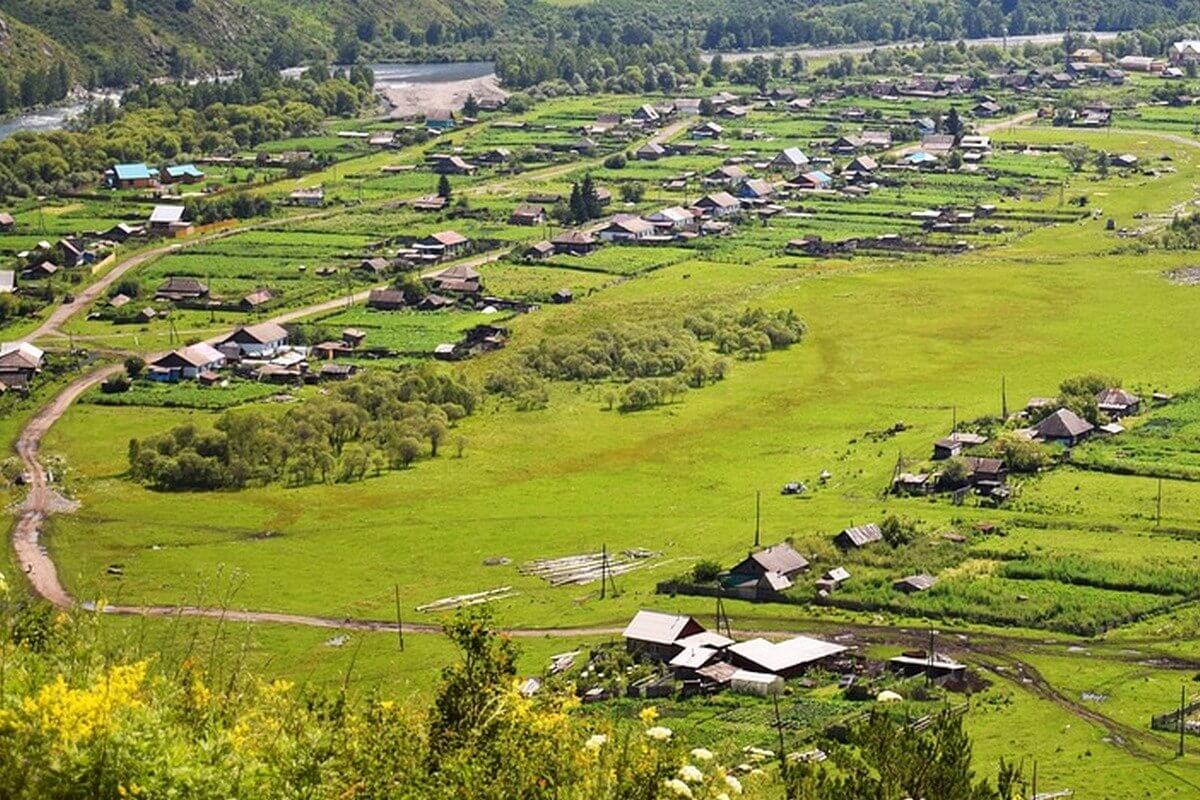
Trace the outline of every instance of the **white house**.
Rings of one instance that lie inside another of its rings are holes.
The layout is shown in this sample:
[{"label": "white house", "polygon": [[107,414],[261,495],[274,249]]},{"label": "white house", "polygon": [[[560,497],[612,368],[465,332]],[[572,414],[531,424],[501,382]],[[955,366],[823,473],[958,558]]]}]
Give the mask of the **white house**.
[{"label": "white house", "polygon": [[229,354],[245,358],[261,358],[270,357],[288,344],[288,333],[281,325],[271,322],[264,322],[255,325],[238,327],[230,335],[220,342],[219,347],[222,353]]}]

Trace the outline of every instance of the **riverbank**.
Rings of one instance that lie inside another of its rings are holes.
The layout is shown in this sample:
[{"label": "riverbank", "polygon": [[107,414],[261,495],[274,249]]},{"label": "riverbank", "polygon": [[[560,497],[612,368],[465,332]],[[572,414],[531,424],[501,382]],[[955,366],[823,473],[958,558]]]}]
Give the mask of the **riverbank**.
[{"label": "riverbank", "polygon": [[462,108],[468,97],[473,95],[477,100],[494,99],[503,101],[509,94],[501,88],[495,73],[480,77],[439,83],[404,83],[393,85],[377,85],[377,89],[387,103],[389,116],[394,119],[420,116],[430,111],[447,109],[458,110]]}]

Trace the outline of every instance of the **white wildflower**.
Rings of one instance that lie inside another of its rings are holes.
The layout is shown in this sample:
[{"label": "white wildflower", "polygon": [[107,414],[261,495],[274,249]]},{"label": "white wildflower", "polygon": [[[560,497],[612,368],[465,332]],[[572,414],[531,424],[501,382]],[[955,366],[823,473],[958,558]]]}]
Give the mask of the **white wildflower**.
[{"label": "white wildflower", "polygon": [[648,737],[657,741],[664,741],[671,738],[673,732],[669,728],[662,726],[655,726],[647,729],[645,732]]},{"label": "white wildflower", "polygon": [[685,764],[679,770],[679,777],[684,781],[688,783],[694,784],[703,782],[704,776],[702,772],[696,767],[690,764]]},{"label": "white wildflower", "polygon": [[676,778],[665,780],[666,787],[672,791],[676,796],[690,799],[694,796],[688,785],[681,780]]},{"label": "white wildflower", "polygon": [[586,742],[584,746],[588,751],[597,752],[608,742],[608,736],[603,734],[593,734]]},{"label": "white wildflower", "polygon": [[732,775],[725,775],[725,783],[733,794],[738,795],[742,794],[743,789],[740,780],[736,777]]},{"label": "white wildflower", "polygon": [[723,792],[715,796],[714,800],[730,800],[730,796],[726,793]]},{"label": "white wildflower", "polygon": [[711,761],[714,757],[712,752],[706,748],[698,747],[691,750],[690,753],[693,758],[698,761]]}]

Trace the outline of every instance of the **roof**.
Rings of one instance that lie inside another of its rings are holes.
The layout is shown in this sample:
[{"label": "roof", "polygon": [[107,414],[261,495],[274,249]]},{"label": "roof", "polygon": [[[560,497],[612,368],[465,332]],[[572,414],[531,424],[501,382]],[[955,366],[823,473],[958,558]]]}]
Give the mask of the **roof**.
[{"label": "roof", "polygon": [[736,644],[729,648],[730,652],[771,672],[777,672],[817,661],[845,652],[846,647],[806,636],[797,636],[782,642],[773,643],[765,639],[757,638]]},{"label": "roof", "polygon": [[144,163],[126,163],[114,165],[113,172],[118,180],[145,180],[153,178],[158,172],[151,169]]},{"label": "roof", "polygon": [[835,567],[825,573],[824,577],[829,580],[840,581],[844,581],[850,579],[850,573],[845,567]]},{"label": "roof", "polygon": [[207,343],[201,342],[172,352],[153,362],[155,364],[176,357],[197,368],[203,367],[214,362],[222,361],[225,355]]},{"label": "roof", "polygon": [[185,210],[184,206],[166,205],[160,205],[154,207],[149,219],[151,223],[164,224],[168,224],[181,221],[183,217]]},{"label": "roof", "polygon": [[15,224],[15,220],[12,215],[6,212],[0,212],[0,225],[11,225]]},{"label": "roof", "polygon": [[1111,387],[1103,390],[1097,393],[1096,398],[1097,402],[1100,407],[1122,407],[1131,406],[1139,403],[1141,398],[1123,389],[1115,387]]},{"label": "roof", "polygon": [[927,574],[922,573],[913,575],[907,576],[895,582],[894,587],[907,586],[917,590],[922,591],[931,588],[936,582],[935,578]]},{"label": "roof", "polygon": [[697,201],[697,205],[704,204],[712,205],[720,207],[729,207],[740,206],[740,202],[728,192],[715,192],[704,197]]},{"label": "roof", "polygon": [[870,523],[865,525],[850,527],[843,530],[838,537],[848,540],[854,547],[861,547],[869,543],[882,540],[882,532],[878,524]]},{"label": "roof", "polygon": [[0,270],[0,293],[7,293],[13,291],[16,285],[16,276],[15,271],[9,270]]},{"label": "roof", "polygon": [[24,367],[35,369],[39,367],[44,355],[44,351],[31,343],[25,342],[6,342],[0,344],[0,366],[13,367]]},{"label": "roof", "polygon": [[453,230],[447,231],[442,231],[429,235],[426,239],[434,241],[444,246],[453,246],[466,243],[470,240]]},{"label": "roof", "polygon": [[438,279],[454,279],[468,281],[478,281],[481,277],[480,273],[471,266],[464,264],[459,264],[447,268],[437,273],[435,277]]},{"label": "roof", "polygon": [[696,670],[697,674],[703,677],[718,683],[728,683],[734,675],[745,671],[741,670],[726,662],[715,662]]},{"label": "roof", "polygon": [[1042,438],[1056,439],[1063,438],[1074,438],[1085,434],[1093,430],[1093,425],[1080,417],[1069,409],[1061,408],[1040,421],[1035,427],[1036,434]]},{"label": "roof", "polygon": [[762,567],[764,571],[788,574],[808,567],[809,562],[790,545],[786,543],[781,543],[753,553],[748,557],[747,561],[752,561]]},{"label": "roof", "polygon": [[575,230],[570,231],[566,231],[554,237],[552,241],[555,244],[575,245],[576,244],[594,244],[594,238],[588,233]]},{"label": "roof", "polygon": [[687,647],[669,661],[670,666],[678,668],[693,669],[699,669],[711,661],[717,654],[717,650],[702,646]]},{"label": "roof", "polygon": [[742,189],[757,196],[765,196],[774,193],[774,187],[768,182],[762,179],[747,179],[743,184]]},{"label": "roof", "polygon": [[701,627],[692,617],[645,610],[639,610],[623,632],[623,638],[658,644],[676,644],[684,635],[686,630],[691,627]]},{"label": "roof", "polygon": [[983,457],[967,456],[963,460],[967,467],[974,473],[998,473],[1002,471],[1004,466],[1002,459]]},{"label": "roof", "polygon": [[165,171],[169,177],[192,177],[203,178],[205,174],[192,163],[179,165],[168,166]]},{"label": "roof", "polygon": [[796,166],[801,166],[809,162],[808,157],[797,147],[790,147],[783,150],[775,157],[774,161],[781,161],[792,164]]},{"label": "roof", "polygon": [[207,286],[197,278],[182,276],[168,276],[158,288],[156,292],[163,293],[192,293],[205,294],[208,290]]},{"label": "roof", "polygon": [[222,343],[247,341],[264,344],[280,340],[286,340],[288,336],[286,329],[274,322],[263,322],[253,325],[240,327],[223,340]]},{"label": "roof", "polygon": [[649,233],[654,231],[655,229],[653,224],[634,215],[617,215],[605,229],[610,231],[619,230],[634,235]]},{"label": "roof", "polygon": [[735,643],[734,640],[715,632],[709,631],[705,631],[687,636],[676,641],[676,644],[685,647],[707,647],[717,649],[721,649],[729,646]]},{"label": "roof", "polygon": [[535,204],[523,203],[517,205],[512,213],[512,217],[535,217],[543,215],[546,212],[543,206]]},{"label": "roof", "polygon": [[664,221],[675,224],[694,221],[695,217],[690,211],[679,206],[664,208],[649,215],[647,218],[653,221]]}]

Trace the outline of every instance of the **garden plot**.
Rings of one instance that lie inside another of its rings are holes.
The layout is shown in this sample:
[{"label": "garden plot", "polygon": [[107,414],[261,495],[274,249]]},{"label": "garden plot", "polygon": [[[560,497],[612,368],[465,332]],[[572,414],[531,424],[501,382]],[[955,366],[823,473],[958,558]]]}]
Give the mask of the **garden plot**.
[{"label": "garden plot", "polygon": [[372,349],[381,348],[398,354],[417,355],[429,355],[440,344],[458,341],[467,330],[481,324],[501,324],[511,318],[511,314],[490,314],[449,310],[429,312],[419,311],[380,311],[356,306],[320,320],[320,324],[336,328],[356,327],[368,334],[364,345]]}]

